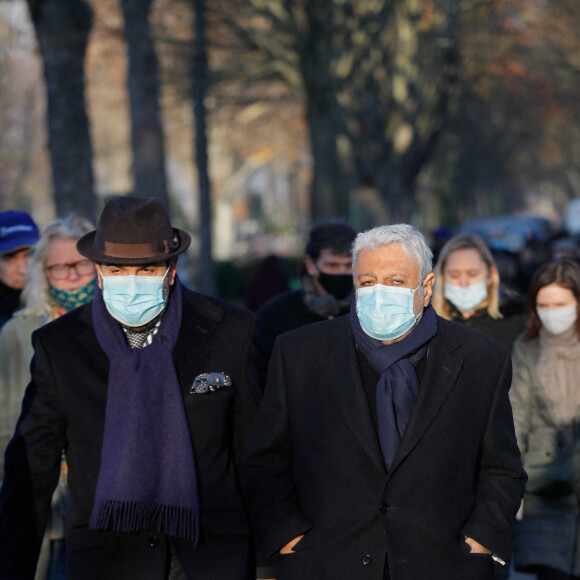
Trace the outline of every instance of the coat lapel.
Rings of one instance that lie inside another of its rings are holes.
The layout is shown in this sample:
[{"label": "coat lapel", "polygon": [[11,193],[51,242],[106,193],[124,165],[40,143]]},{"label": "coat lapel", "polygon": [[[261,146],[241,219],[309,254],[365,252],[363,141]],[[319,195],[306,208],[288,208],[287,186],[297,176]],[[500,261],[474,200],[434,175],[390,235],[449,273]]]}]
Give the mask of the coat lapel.
[{"label": "coat lapel", "polygon": [[463,365],[463,360],[456,352],[461,345],[441,332],[441,319],[438,320],[440,330],[437,336],[432,340],[429,349],[418,396],[391,469],[391,474],[396,468],[413,449],[430,426],[434,419],[455,385],[457,377]]},{"label": "coat lapel", "polygon": [[101,347],[96,336],[93,325],[92,312],[92,302],[84,307],[79,317],[79,318],[83,325],[78,335],[78,340],[96,361],[96,363],[100,368],[107,369],[107,374],[109,367],[109,359]]},{"label": "coat lapel", "polygon": [[[196,321],[192,324],[182,324],[176,347],[173,354],[177,375],[183,388],[189,388],[193,382],[195,371],[194,363],[201,352],[215,331],[224,314],[218,306],[201,295],[183,288],[183,313],[182,320]],[[103,368],[109,368],[109,360],[99,344],[95,334],[92,322],[92,309],[89,304],[81,314],[79,319],[85,324],[79,333],[78,338],[82,345],[97,361]]]},{"label": "coat lapel", "polygon": [[333,334],[334,340],[325,348],[326,357],[318,360],[327,384],[333,394],[333,399],[338,406],[342,417],[360,445],[382,471],[386,470],[366,393],[364,387],[356,353],[356,347],[348,316],[344,316],[337,321],[343,326]]}]

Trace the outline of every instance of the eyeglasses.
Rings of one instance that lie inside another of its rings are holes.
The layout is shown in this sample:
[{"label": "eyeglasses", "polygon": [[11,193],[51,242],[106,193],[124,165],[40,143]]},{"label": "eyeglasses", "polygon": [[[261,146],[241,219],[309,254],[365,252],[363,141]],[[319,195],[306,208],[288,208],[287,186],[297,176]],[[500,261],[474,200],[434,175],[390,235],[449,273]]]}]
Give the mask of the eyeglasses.
[{"label": "eyeglasses", "polygon": [[70,270],[73,269],[79,277],[85,276],[95,272],[94,266],[91,260],[88,259],[68,264],[56,264],[46,267],[48,274],[55,280],[59,280],[68,278],[70,274]]}]

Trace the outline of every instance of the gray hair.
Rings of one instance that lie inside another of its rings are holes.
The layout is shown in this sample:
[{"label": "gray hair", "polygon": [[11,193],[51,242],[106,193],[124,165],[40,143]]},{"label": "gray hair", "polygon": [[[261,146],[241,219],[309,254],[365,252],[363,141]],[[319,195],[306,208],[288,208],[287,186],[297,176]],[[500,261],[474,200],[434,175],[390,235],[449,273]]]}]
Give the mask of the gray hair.
[{"label": "gray hair", "polygon": [[66,218],[54,220],[46,224],[41,230],[41,235],[39,241],[33,248],[27,268],[27,284],[22,294],[24,308],[16,314],[37,314],[50,319],[53,312],[54,304],[50,298],[48,282],[45,269],[48,250],[51,243],[58,239],[68,239],[77,240],[83,235],[95,229],[93,225],[88,219],[73,215]]},{"label": "gray hair", "polygon": [[375,250],[388,245],[398,243],[405,252],[410,258],[414,260],[419,269],[421,282],[432,272],[432,264],[433,254],[422,234],[414,227],[408,224],[397,224],[393,225],[380,226],[358,234],[354,241],[352,253],[353,257],[353,277],[355,272],[358,255],[361,250]]}]

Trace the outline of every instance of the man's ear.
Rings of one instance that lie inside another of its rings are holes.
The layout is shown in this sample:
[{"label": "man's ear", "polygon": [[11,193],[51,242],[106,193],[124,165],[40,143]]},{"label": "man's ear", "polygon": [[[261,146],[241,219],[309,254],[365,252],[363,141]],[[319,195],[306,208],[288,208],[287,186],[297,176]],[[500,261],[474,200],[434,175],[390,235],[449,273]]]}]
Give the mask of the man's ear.
[{"label": "man's ear", "polygon": [[170,285],[173,285],[174,283],[177,272],[177,268],[176,270],[177,265],[178,257],[176,257],[172,259],[172,260],[169,267],[170,267],[170,273],[169,271],[170,277]]},{"label": "man's ear", "polygon": [[100,266],[102,265],[100,263],[93,261],[94,266],[95,266],[97,278],[97,283],[100,290],[104,289],[103,288],[102,277]]},{"label": "man's ear", "polygon": [[423,281],[424,301],[424,307],[427,307],[429,305],[432,295],[433,291],[433,287],[435,280],[435,274],[430,272]]},{"label": "man's ear", "polygon": [[311,256],[307,255],[306,255],[304,259],[304,263],[307,273],[313,278],[318,278],[319,276],[319,272]]}]

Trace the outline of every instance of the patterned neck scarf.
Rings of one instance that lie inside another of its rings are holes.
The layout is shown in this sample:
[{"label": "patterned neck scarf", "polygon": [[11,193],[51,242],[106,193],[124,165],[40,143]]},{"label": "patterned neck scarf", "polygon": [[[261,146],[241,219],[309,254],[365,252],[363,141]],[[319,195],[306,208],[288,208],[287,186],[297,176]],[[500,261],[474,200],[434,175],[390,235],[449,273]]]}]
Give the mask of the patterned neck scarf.
[{"label": "patterned neck scarf", "polygon": [[58,289],[51,285],[49,285],[49,294],[56,305],[67,312],[72,310],[93,300],[97,286],[97,279],[95,278],[80,288],[64,290],[65,289]]}]

